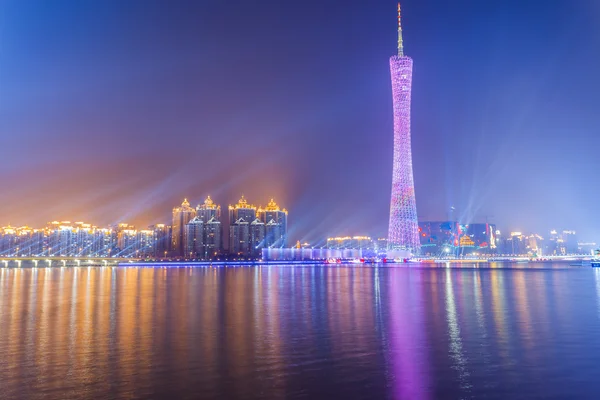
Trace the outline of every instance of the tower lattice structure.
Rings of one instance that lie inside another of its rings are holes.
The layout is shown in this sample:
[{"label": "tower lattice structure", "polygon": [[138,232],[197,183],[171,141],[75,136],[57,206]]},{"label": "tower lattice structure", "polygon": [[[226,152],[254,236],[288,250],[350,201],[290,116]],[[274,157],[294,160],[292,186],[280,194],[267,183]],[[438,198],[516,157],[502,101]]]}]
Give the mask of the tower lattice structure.
[{"label": "tower lattice structure", "polygon": [[390,57],[394,118],[394,141],[393,174],[388,240],[389,248],[393,250],[403,249],[415,254],[419,253],[420,247],[412,162],[411,141],[411,100],[413,61],[410,57],[404,56],[400,4],[398,4],[398,55]]}]

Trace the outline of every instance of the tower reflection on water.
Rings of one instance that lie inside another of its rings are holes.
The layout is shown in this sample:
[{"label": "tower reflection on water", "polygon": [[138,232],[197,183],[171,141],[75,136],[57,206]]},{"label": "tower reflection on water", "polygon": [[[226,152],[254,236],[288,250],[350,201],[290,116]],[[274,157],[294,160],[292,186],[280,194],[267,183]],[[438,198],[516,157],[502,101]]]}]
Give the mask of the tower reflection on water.
[{"label": "tower reflection on water", "polygon": [[[322,397],[338,393],[346,398],[390,397],[394,398],[433,399],[443,396],[476,397],[492,388],[510,396],[504,387],[561,394],[550,378],[554,374],[573,375],[571,369],[600,353],[594,332],[600,332],[600,274],[590,269],[426,268],[287,266],[247,268],[139,268],[0,269],[0,390],[5,396],[35,398],[69,391],[71,398],[189,396],[200,398],[259,398]],[[592,380],[586,386],[585,373],[579,372],[580,391],[593,388]],[[518,368],[522,363],[536,368]]]}]

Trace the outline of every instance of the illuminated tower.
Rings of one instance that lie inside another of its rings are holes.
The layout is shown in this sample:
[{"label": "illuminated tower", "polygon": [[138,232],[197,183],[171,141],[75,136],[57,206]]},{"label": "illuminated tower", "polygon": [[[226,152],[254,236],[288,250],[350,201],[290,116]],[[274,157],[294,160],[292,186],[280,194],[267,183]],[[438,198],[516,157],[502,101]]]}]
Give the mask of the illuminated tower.
[{"label": "illuminated tower", "polygon": [[400,4],[398,4],[398,55],[390,57],[394,118],[394,145],[392,189],[388,241],[390,250],[407,250],[414,254],[418,253],[420,249],[413,174],[411,147],[411,94],[413,59],[404,55],[402,34]]}]

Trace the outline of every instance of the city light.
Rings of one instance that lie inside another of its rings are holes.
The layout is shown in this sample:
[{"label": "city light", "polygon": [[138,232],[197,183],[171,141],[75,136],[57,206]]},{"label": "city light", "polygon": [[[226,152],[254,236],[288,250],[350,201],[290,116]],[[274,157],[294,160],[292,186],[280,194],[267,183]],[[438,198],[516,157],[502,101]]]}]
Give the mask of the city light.
[{"label": "city light", "polygon": [[[8,226],[0,228],[0,257],[8,258],[27,257],[43,257],[50,267],[52,263],[51,258],[112,258],[117,259],[128,258],[143,259],[176,258],[208,260],[232,256],[244,259],[261,259],[263,248],[284,248],[287,243],[287,224],[288,210],[280,208],[272,198],[264,208],[249,205],[243,196],[238,204],[229,207],[230,214],[229,229],[231,248],[229,252],[224,249],[221,209],[209,196],[194,209],[186,198],[181,205],[173,208],[172,224],[157,224],[145,229],[138,229],[133,225],[122,223],[103,228],[85,222],[53,221],[43,228],[36,229],[25,226],[19,227]],[[31,260],[32,264],[37,266],[40,260]],[[80,265],[81,261],[74,260],[75,264]]]}]

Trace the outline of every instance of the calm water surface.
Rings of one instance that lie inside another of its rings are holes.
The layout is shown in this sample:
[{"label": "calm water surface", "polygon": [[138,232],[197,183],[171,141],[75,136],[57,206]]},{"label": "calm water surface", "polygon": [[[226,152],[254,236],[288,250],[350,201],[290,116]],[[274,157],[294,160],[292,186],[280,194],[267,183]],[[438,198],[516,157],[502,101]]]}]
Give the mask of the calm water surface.
[{"label": "calm water surface", "polygon": [[0,269],[0,398],[32,399],[135,398],[245,399],[312,398],[366,399],[573,398],[599,398],[600,389],[600,270],[562,265],[534,265],[529,267],[493,265],[485,268],[299,266],[293,267]]}]

